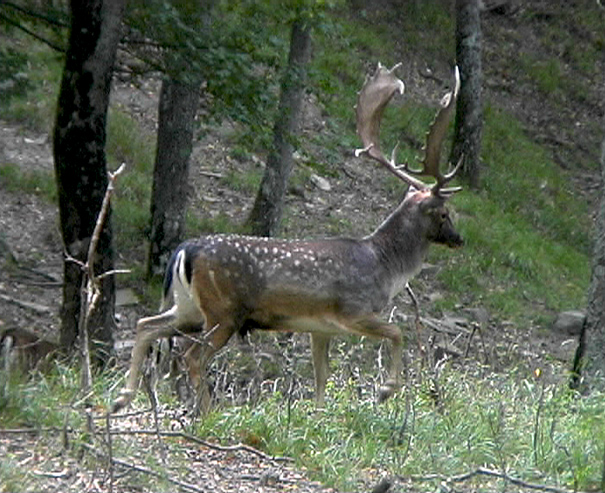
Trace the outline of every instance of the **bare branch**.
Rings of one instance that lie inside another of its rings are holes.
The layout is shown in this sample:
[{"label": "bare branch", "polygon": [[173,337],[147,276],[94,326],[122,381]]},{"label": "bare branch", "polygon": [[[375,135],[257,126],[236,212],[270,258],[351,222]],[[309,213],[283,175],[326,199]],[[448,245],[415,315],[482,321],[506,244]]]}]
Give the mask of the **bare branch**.
[{"label": "bare branch", "polygon": [[[82,389],[85,394],[90,394],[92,387],[92,373],[90,367],[90,358],[88,334],[88,326],[91,315],[95,310],[101,297],[100,277],[96,276],[94,270],[94,258],[100,237],[109,209],[110,202],[114,189],[114,183],[117,178],[123,171],[125,167],[124,162],[115,173],[108,172],[109,177],[109,181],[88,249],[86,262],[83,266],[84,274],[82,278],[82,301],[80,309],[79,325],[80,347],[82,362]],[[90,426],[94,424],[89,420]]]},{"label": "bare branch", "polygon": [[24,7],[15,3],[9,1],[3,0],[1,4],[17,11],[28,17],[35,19],[41,20],[52,26],[63,28],[67,28],[69,27],[68,23],[63,21],[58,18],[47,15]]},{"label": "bare branch", "polygon": [[400,477],[401,480],[426,481],[443,480],[441,481],[455,483],[464,482],[477,476],[485,476],[503,479],[513,484],[521,487],[538,491],[543,491],[551,493],[572,493],[572,491],[562,488],[555,487],[542,484],[527,482],[506,473],[481,467],[472,471],[454,476],[446,476],[439,474],[432,474],[424,476],[420,476]]},{"label": "bare branch", "polygon": [[62,53],[66,52],[65,48],[62,47],[43,37],[39,35],[33,31],[25,27],[18,22],[5,15],[0,13],[0,19],[22,31],[55,50]]},{"label": "bare branch", "polygon": [[166,474],[162,474],[143,466],[129,463],[123,460],[112,457],[108,457],[91,445],[86,443],[82,443],[81,446],[99,458],[112,461],[110,463],[139,472],[169,482],[176,485],[180,488],[191,491],[195,493],[207,493],[207,489],[201,489],[189,483],[186,483],[176,479]]},{"label": "bare branch", "polygon": [[[242,443],[229,446],[222,446],[199,438],[193,435],[177,431],[159,431],[161,436],[166,437],[171,437],[180,438],[214,450],[228,452],[238,451],[242,450],[253,454],[265,460],[275,462],[294,462],[294,458],[269,455],[257,449]],[[111,435],[158,435],[158,430],[130,429],[128,430],[111,430]]]}]

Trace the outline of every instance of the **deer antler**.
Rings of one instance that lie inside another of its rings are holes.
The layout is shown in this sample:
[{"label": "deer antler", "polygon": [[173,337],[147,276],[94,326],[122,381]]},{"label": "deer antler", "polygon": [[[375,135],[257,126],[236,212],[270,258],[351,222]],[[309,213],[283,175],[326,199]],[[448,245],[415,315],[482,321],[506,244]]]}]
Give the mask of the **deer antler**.
[{"label": "deer antler", "polygon": [[[443,175],[440,170],[440,157],[442,144],[453,112],[460,85],[459,70],[455,67],[455,83],[454,90],[443,97],[441,102],[442,106],[428,132],[422,169],[417,170],[411,169],[407,163],[397,165],[394,158],[396,147],[393,151],[390,159],[386,158],[380,149],[379,134],[381,120],[384,109],[398,90],[403,95],[404,83],[394,75],[393,71],[401,65],[395,65],[392,69],[388,70],[379,63],[374,75],[367,78],[358,96],[358,102],[356,107],[357,131],[365,148],[355,150],[355,155],[367,154],[371,158],[377,161],[398,177],[418,190],[425,190],[430,188],[433,194],[449,195],[461,189],[459,187],[446,189],[442,188],[445,184],[453,179],[461,165],[462,159],[450,173]],[[435,178],[436,183],[431,187],[414,176],[427,175]]]}]

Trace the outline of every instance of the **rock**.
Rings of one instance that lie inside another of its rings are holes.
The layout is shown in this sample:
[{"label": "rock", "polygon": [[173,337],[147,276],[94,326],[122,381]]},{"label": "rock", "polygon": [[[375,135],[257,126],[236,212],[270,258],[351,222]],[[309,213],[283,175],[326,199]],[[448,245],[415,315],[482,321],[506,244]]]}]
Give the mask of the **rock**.
[{"label": "rock", "polygon": [[329,182],[324,178],[316,174],[312,174],[310,178],[311,181],[316,187],[325,192],[327,192],[331,191],[331,186]]},{"label": "rock", "polygon": [[441,341],[436,344],[434,350],[434,360],[437,362],[445,359],[454,358],[459,358],[463,356],[463,351],[453,344],[447,341]]},{"label": "rock", "polygon": [[575,311],[568,311],[559,313],[553,323],[552,330],[559,333],[576,336],[580,334],[586,317],[586,314],[582,311],[577,310]]},{"label": "rock", "polygon": [[139,304],[139,300],[137,296],[133,290],[128,288],[123,289],[118,289],[116,292],[116,299],[115,303],[116,307],[120,307]]}]

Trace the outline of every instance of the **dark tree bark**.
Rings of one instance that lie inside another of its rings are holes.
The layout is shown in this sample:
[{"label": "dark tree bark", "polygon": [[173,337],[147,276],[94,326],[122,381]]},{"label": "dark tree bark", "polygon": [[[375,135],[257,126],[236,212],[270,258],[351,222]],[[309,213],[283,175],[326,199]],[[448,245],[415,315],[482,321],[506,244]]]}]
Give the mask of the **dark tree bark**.
[{"label": "dark tree bark", "polygon": [[482,50],[479,0],[456,0],[456,55],[461,77],[461,87],[457,105],[454,142],[449,162],[456,163],[463,157],[462,176],[468,181],[471,187],[475,189],[479,188],[480,176],[480,152],[483,122],[482,107],[482,67],[481,54]]},{"label": "dark tree bark", "polygon": [[293,165],[293,141],[298,131],[311,47],[311,38],[310,27],[304,20],[296,19],[292,26],[288,65],[281,86],[281,94],[277,118],[274,127],[273,145],[267,158],[266,169],[252,210],[248,220],[248,226],[253,234],[261,236],[272,236],[277,232],[283,212],[287,184]]},{"label": "dark tree bark", "polygon": [[[125,0],[71,0],[71,29],[59,96],[53,140],[54,163],[58,190],[61,230],[66,254],[85,263],[87,250],[108,183],[105,152],[107,111],[114,60],[120,36]],[[78,264],[66,258],[64,262],[64,279],[60,339],[61,346],[70,353],[76,347],[81,299],[82,271]],[[106,363],[111,353],[113,346],[115,287],[113,276],[106,276],[102,281],[102,298],[90,321],[90,335],[95,362]],[[101,234],[94,266],[96,275],[113,269],[114,261],[111,221],[107,220]]]},{"label": "dark tree bark", "polygon": [[168,77],[163,81],[160,95],[158,121],[157,147],[154,171],[151,204],[151,225],[150,244],[147,265],[147,277],[163,273],[171,253],[183,239],[188,190],[189,159],[191,154],[195,118],[199,100],[199,86]]},{"label": "dark tree bark", "polygon": [[605,137],[601,146],[601,198],[595,228],[595,239],[591,282],[588,295],[588,302],[586,318],[580,337],[574,361],[572,387],[585,390],[594,389],[605,390]]}]

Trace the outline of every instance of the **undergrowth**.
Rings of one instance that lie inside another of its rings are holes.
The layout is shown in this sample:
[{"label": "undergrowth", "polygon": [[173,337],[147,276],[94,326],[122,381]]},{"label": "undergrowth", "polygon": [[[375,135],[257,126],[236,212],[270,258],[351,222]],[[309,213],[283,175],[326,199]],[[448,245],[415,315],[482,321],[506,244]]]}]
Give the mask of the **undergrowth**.
[{"label": "undergrowth", "polygon": [[[605,438],[605,398],[598,392],[582,398],[560,383],[547,382],[539,373],[513,369],[506,375],[496,374],[470,363],[463,368],[449,364],[442,365],[435,374],[423,368],[410,379],[404,390],[385,404],[377,405],[369,391],[359,388],[354,380],[329,382],[325,408],[319,410],[311,400],[293,400],[281,392],[267,393],[253,404],[220,407],[202,419],[181,421],[180,428],[186,433],[224,444],[245,443],[274,456],[288,456],[313,479],[343,491],[362,491],[386,475],[415,483],[417,490],[432,491],[446,478],[485,467],[524,481],[573,490],[592,491],[599,485]],[[39,430],[41,445],[52,430],[69,430],[71,448],[77,450],[80,442],[89,443],[93,440],[85,425],[84,399],[77,393],[79,373],[57,363],[52,375],[27,382],[11,380],[0,388],[0,429],[27,427]],[[96,377],[92,409],[98,433],[104,429],[103,412],[118,381],[116,374]],[[137,441],[126,436],[114,438],[114,453],[118,458],[135,453],[150,469],[160,472],[166,465],[158,460],[157,452],[141,450]],[[500,479],[478,477],[471,484],[478,489],[514,491],[514,487]],[[9,455],[0,469],[0,482],[10,484],[19,479]],[[178,440],[169,442],[176,452],[171,461],[171,469],[176,471],[187,445]],[[175,423],[170,412],[160,424],[160,431],[174,430]],[[135,409],[145,400],[141,391],[135,402]],[[177,404],[171,399],[164,404],[173,409]],[[150,479],[144,475],[136,484]]]},{"label": "undergrowth", "polygon": [[326,409],[316,409],[311,400],[288,403],[287,396],[276,394],[258,405],[229,408],[212,414],[195,428],[195,433],[220,440],[243,441],[258,446],[270,454],[294,457],[299,465],[310,471],[322,482],[346,491],[359,490],[359,483],[387,474],[409,477],[436,474],[443,478],[484,467],[508,473],[525,481],[559,485],[571,489],[590,490],[599,484],[605,436],[603,395],[597,394],[581,399],[562,385],[546,384],[533,375],[478,375],[446,367],[437,379],[438,393],[427,374],[423,374],[424,382],[413,382],[406,391],[385,405],[377,405],[370,399],[359,399],[354,385],[329,387]]}]

